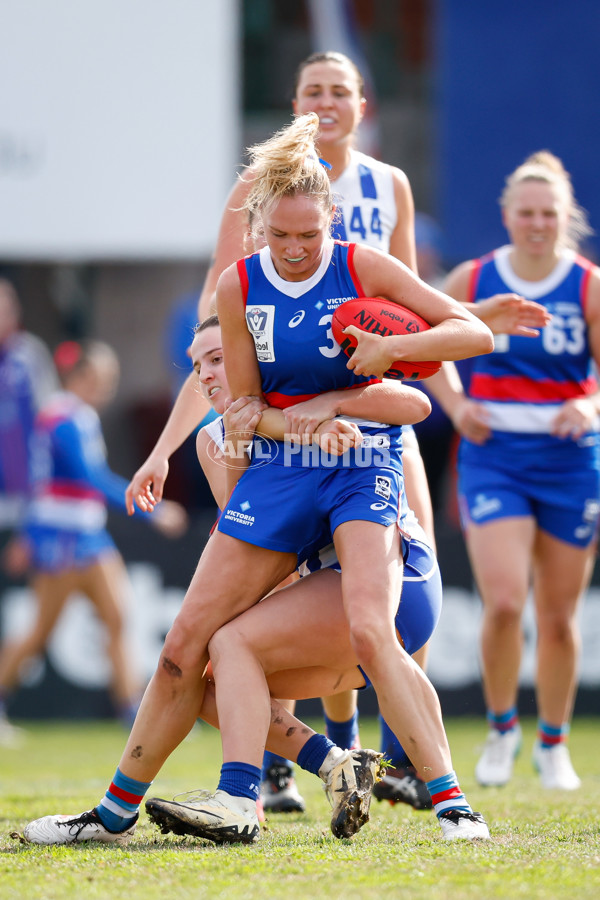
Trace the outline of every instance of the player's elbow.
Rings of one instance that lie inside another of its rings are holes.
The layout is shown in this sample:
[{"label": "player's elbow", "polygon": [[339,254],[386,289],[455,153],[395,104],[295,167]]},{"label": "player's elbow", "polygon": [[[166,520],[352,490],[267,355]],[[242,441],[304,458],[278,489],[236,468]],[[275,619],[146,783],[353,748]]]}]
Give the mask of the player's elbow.
[{"label": "player's elbow", "polygon": [[422,421],[428,417],[432,410],[431,402],[428,396],[422,391],[415,389],[411,395],[409,408],[407,411],[407,418],[405,424],[416,424]]},{"label": "player's elbow", "polygon": [[490,328],[481,321],[477,321],[477,326],[476,339],[478,348],[473,355],[483,355],[493,352],[494,348],[494,337]]}]

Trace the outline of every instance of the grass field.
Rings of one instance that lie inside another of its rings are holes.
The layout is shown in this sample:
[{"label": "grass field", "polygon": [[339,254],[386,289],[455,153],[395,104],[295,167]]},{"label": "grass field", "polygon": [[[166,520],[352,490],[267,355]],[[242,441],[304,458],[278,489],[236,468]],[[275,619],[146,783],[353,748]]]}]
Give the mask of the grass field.
[{"label": "grass field", "polygon": [[[117,725],[102,723],[66,724],[25,724],[28,739],[20,749],[0,749],[0,897],[54,900],[124,898],[131,900],[176,900],[180,898],[266,900],[393,898],[487,898],[545,898],[600,898],[600,720],[575,719],[570,743],[574,764],[583,781],[583,788],[574,794],[555,795],[541,790],[529,760],[535,724],[524,722],[524,748],[511,783],[506,789],[481,789],[474,784],[473,768],[486,731],[483,720],[448,719],[447,724],[456,770],[472,805],[486,815],[494,839],[487,844],[443,843],[433,813],[373,802],[371,821],[352,841],[337,841],[329,832],[329,806],[318,779],[299,771],[298,784],[307,802],[307,814],[269,817],[258,845],[217,846],[196,839],[160,835],[143,814],[134,840],[126,850],[94,845],[46,848],[22,845],[9,837],[31,819],[49,813],[79,813],[99,801],[117,763],[126,736]],[[187,789],[216,786],[221,748],[217,733],[205,727],[196,729],[167,763],[149,794],[168,797]],[[361,733],[364,746],[378,746],[375,722],[362,719]]]}]

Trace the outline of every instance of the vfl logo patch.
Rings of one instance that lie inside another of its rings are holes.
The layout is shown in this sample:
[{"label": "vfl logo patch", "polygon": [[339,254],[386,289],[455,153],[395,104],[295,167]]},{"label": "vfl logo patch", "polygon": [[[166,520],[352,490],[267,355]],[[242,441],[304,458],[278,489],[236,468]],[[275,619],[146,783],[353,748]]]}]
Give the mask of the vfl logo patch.
[{"label": "vfl logo patch", "polygon": [[391,478],[384,476],[376,476],[375,485],[375,494],[383,498],[384,500],[389,501],[391,496],[392,490]]},{"label": "vfl logo patch", "polygon": [[264,305],[262,306],[254,306],[246,308],[246,319],[248,328],[254,339],[257,356],[259,362],[275,362],[275,354],[273,340],[273,330],[275,310],[274,305]]}]

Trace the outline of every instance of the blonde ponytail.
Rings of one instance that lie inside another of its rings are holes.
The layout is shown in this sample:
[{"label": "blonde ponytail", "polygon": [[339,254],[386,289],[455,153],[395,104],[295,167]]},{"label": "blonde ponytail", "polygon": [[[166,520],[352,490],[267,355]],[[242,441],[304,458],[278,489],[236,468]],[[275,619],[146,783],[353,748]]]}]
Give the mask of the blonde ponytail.
[{"label": "blonde ponytail", "polygon": [[328,175],[317,154],[315,142],[319,127],[319,120],[315,112],[295,117],[290,125],[274,134],[271,138],[248,149],[253,177],[252,184],[242,208],[247,209],[250,219],[257,213],[263,213],[283,197],[299,194],[315,197],[329,214],[333,208],[332,193]]}]

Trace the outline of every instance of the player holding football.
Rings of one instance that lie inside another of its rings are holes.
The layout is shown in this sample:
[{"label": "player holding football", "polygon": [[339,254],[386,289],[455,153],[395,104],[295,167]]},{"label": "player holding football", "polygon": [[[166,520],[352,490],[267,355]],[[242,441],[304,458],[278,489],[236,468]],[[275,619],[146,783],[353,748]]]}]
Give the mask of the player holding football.
[{"label": "player holding football", "polygon": [[[221,666],[238,668],[248,655],[253,666],[257,660],[267,675],[272,696],[284,692],[286,697],[304,697],[313,691],[335,697],[349,684],[366,686],[350,644],[347,625],[343,612],[338,563],[331,542],[300,567],[305,577],[290,588],[276,592],[234,621],[234,629],[221,629],[210,643],[221,659]],[[197,439],[198,457],[220,507],[225,506],[231,491],[224,447],[255,426],[254,406],[241,401],[227,409],[229,390],[224,369],[220,330],[216,316],[209,316],[198,328],[189,352],[204,395],[222,416],[201,430]],[[403,544],[404,568],[401,601],[396,612],[396,630],[407,653],[413,654],[428,640],[440,616],[442,597],[441,577],[435,555],[424,532],[409,512],[404,523],[412,538]],[[319,421],[334,411],[371,417],[394,417],[398,424],[413,422],[430,408],[423,394],[397,381],[323,395],[301,405],[305,416],[312,415]],[[231,808],[218,820],[207,822],[202,797],[187,796],[178,802],[152,798],[146,802],[146,810],[163,831],[197,835],[217,841],[243,835],[244,840],[259,834],[252,798],[247,798],[237,817]],[[323,739],[297,728],[291,719],[286,725],[283,741],[284,752],[303,762]],[[209,683],[200,716],[217,725],[213,682]],[[225,747],[231,742],[232,723],[222,718],[222,739]],[[281,427],[270,436],[282,439],[286,427],[283,412],[277,412]],[[368,797],[361,798],[362,810],[354,827],[368,817]],[[318,618],[320,635],[316,641],[314,623]],[[272,709],[272,718],[281,719],[281,710]],[[239,685],[240,702],[245,702],[243,684]],[[284,658],[286,671],[276,671]],[[254,731],[249,740],[256,741],[260,736]],[[339,828],[334,814],[334,829]]]},{"label": "player holding football", "polygon": [[[331,228],[333,237],[370,245],[395,257],[416,272],[413,197],[405,172],[355,150],[358,128],[367,108],[362,75],[352,60],[339,52],[316,52],[301,62],[295,75],[293,109],[296,114],[316,113],[320,117],[315,151],[328,164],[336,208]],[[153,452],[134,476],[128,490],[128,503],[133,512],[133,498],[149,489],[160,500],[171,454],[205,416],[208,407],[199,398],[193,379],[188,379]],[[214,260],[207,276],[200,301],[199,318],[200,322],[213,310],[217,280],[226,267],[246,253],[247,216],[243,205],[253,178],[251,167],[245,171],[230,193],[221,222]],[[389,729],[382,730],[382,745],[398,768],[390,769],[376,791],[376,797],[408,802],[418,808],[430,805],[429,795]],[[403,465],[407,500],[435,548],[433,513],[424,465],[412,427],[403,432]],[[476,314],[495,331],[518,333],[545,323],[539,319],[540,307],[509,294],[476,309]],[[328,735],[341,746],[352,747],[358,736],[356,698],[351,693],[324,700]],[[285,761],[272,760],[276,764],[264,783],[264,808],[276,809],[280,804],[293,809],[302,808]],[[442,372],[428,383],[435,396],[449,403],[463,391],[453,364],[447,362]],[[426,648],[422,648],[417,659],[424,666]]]},{"label": "player holding football", "polygon": [[[396,532],[402,491],[401,438],[398,428],[369,426],[364,436],[381,435],[387,452],[369,466],[359,466],[353,448],[332,467],[301,464],[303,456],[287,444],[279,448],[292,465],[248,466],[203,553],[182,606],[165,641],[158,668],[150,682],[113,782],[127,801],[120,814],[112,797],[94,810],[106,834],[117,835],[133,829],[138,806],[161,765],[192,728],[203,697],[208,643],[220,627],[259,601],[296,567],[298,551],[313,539],[317,548],[323,527],[330,528],[342,570],[342,597],[352,648],[362,669],[375,687],[383,714],[427,780],[441,826],[447,837],[487,837],[487,825],[469,807],[454,774],[437,696],[430,682],[397,641],[394,620],[402,574],[402,560]],[[488,328],[456,302],[423,283],[398,261],[370,247],[335,243],[328,234],[334,208],[330,183],[313,147],[320,120],[313,114],[299,117],[291,126],[254,151],[255,180],[247,202],[260,216],[267,247],[257,255],[226,270],[219,282],[218,298],[228,379],[234,399],[253,396],[294,401],[339,387],[357,387],[381,376],[395,359],[456,359],[492,351],[494,341]],[[359,345],[349,362],[328,336],[327,305],[357,295],[387,297],[415,310],[432,324],[431,330],[417,334],[379,338],[358,332]],[[225,681],[218,697],[220,718],[231,717],[232,729],[241,735],[268,728],[271,714],[269,691],[260,665],[243,674],[252,702],[236,710]],[[235,781],[237,791],[258,791],[259,767],[245,762],[237,758],[225,758],[227,786]],[[337,419],[323,422],[313,432],[319,445],[346,435],[354,449],[361,443],[357,427]],[[64,843],[86,834],[70,821],[71,832],[60,817],[49,817],[54,834],[50,842]],[[148,491],[136,498],[143,509],[154,507],[154,497]],[[244,299],[258,324],[253,336],[248,329]],[[312,767],[320,769],[324,749],[321,744],[312,755]],[[284,344],[290,330],[299,333],[291,355]],[[257,285],[268,288],[271,302],[253,292]],[[104,824],[107,809],[121,820]],[[233,811],[237,797],[227,791]],[[248,296],[243,289],[244,272],[248,279]],[[35,841],[33,824],[25,831]],[[265,356],[262,368],[256,352]],[[216,799],[217,814],[224,808]]]}]

